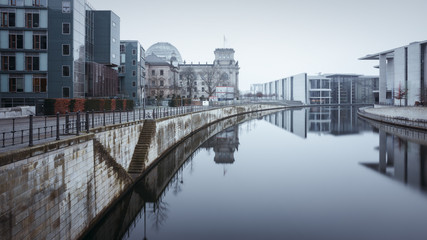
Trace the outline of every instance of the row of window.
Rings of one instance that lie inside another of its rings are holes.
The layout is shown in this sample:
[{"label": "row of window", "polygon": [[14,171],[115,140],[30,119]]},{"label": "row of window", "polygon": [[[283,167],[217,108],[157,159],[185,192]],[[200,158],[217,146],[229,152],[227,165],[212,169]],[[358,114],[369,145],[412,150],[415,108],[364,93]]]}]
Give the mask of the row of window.
[{"label": "row of window", "polygon": [[[38,56],[25,56],[25,70],[28,71],[39,71],[40,69],[40,57]],[[16,57],[14,56],[1,56],[1,70],[5,71],[9,70],[10,71],[15,71],[16,69]]]},{"label": "row of window", "polygon": [[[125,53],[126,52],[126,48],[125,44],[120,44],[120,53]],[[133,49],[132,52],[133,55],[136,55],[136,49]]]},{"label": "row of window", "polygon": [[[21,33],[10,33],[9,36],[9,48],[12,49],[23,49],[24,47],[24,35]],[[33,49],[38,50],[46,50],[47,48],[47,36],[45,35],[35,34],[37,35],[33,35],[32,43]]]},{"label": "row of window", "polygon": [[[36,7],[43,6],[47,6],[47,0],[32,0],[32,6]],[[9,0],[9,5],[12,6],[24,6],[25,2],[25,0]]]},{"label": "row of window", "polygon": [[[152,76],[156,76],[156,72],[153,68],[153,70],[151,70],[151,74]],[[164,74],[164,70],[160,70],[159,73],[160,76],[163,76]]]},{"label": "row of window", "polygon": [[[14,93],[24,92],[25,82],[23,77],[10,77],[9,80],[9,92]],[[47,78],[45,77],[33,77],[32,85],[32,89],[34,93],[42,93],[47,91]]]},{"label": "row of window", "polygon": [[[0,25],[2,27],[16,27],[16,13],[12,12],[3,12],[1,13],[0,22],[1,20]],[[30,13],[25,13],[25,27],[28,28],[39,28],[40,26],[40,14],[38,13],[28,12]]]}]

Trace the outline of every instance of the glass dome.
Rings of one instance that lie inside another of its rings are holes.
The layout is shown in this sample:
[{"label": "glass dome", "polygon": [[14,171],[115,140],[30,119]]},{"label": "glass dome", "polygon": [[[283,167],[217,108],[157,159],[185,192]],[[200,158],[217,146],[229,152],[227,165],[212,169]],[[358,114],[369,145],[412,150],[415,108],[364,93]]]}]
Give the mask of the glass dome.
[{"label": "glass dome", "polygon": [[175,47],[171,44],[167,42],[159,42],[149,47],[146,52],[146,56],[153,54],[154,54],[159,57],[164,59],[169,62],[171,58],[175,57],[179,63],[182,63],[182,58],[177,48]]}]

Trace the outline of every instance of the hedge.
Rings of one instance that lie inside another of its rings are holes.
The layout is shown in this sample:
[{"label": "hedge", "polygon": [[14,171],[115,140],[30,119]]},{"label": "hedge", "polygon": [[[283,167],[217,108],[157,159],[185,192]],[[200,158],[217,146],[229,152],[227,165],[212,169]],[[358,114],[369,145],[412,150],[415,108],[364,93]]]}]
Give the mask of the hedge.
[{"label": "hedge", "polygon": [[45,99],[44,104],[44,115],[53,115],[58,112],[62,114],[66,112],[75,112],[79,111],[83,112],[90,111],[102,111],[105,109],[106,111],[117,110],[126,110],[130,111],[134,109],[134,104],[133,100],[121,99]]}]

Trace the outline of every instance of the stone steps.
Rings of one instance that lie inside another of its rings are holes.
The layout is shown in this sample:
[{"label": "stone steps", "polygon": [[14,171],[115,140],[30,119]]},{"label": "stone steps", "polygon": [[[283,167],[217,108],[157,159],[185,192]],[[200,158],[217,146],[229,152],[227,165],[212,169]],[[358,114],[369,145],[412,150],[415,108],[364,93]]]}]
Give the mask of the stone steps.
[{"label": "stone steps", "polygon": [[139,139],[134,151],[131,162],[129,166],[128,173],[133,174],[138,174],[135,176],[139,176],[144,170],[146,166],[145,167],[145,162],[147,158],[149,149],[151,142],[151,140],[155,132],[156,126],[156,124],[154,120],[145,120],[144,123],[143,128],[140,134]]}]

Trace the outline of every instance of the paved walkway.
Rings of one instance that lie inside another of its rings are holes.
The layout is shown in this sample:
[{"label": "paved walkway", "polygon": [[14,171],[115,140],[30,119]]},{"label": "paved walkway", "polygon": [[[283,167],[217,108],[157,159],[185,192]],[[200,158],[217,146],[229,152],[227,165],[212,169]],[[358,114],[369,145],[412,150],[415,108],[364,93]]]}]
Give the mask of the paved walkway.
[{"label": "paved walkway", "polygon": [[365,112],[369,113],[386,117],[395,118],[404,118],[408,120],[415,121],[427,121],[427,107],[404,107],[389,106],[385,107],[369,108],[363,109],[366,111]]}]

